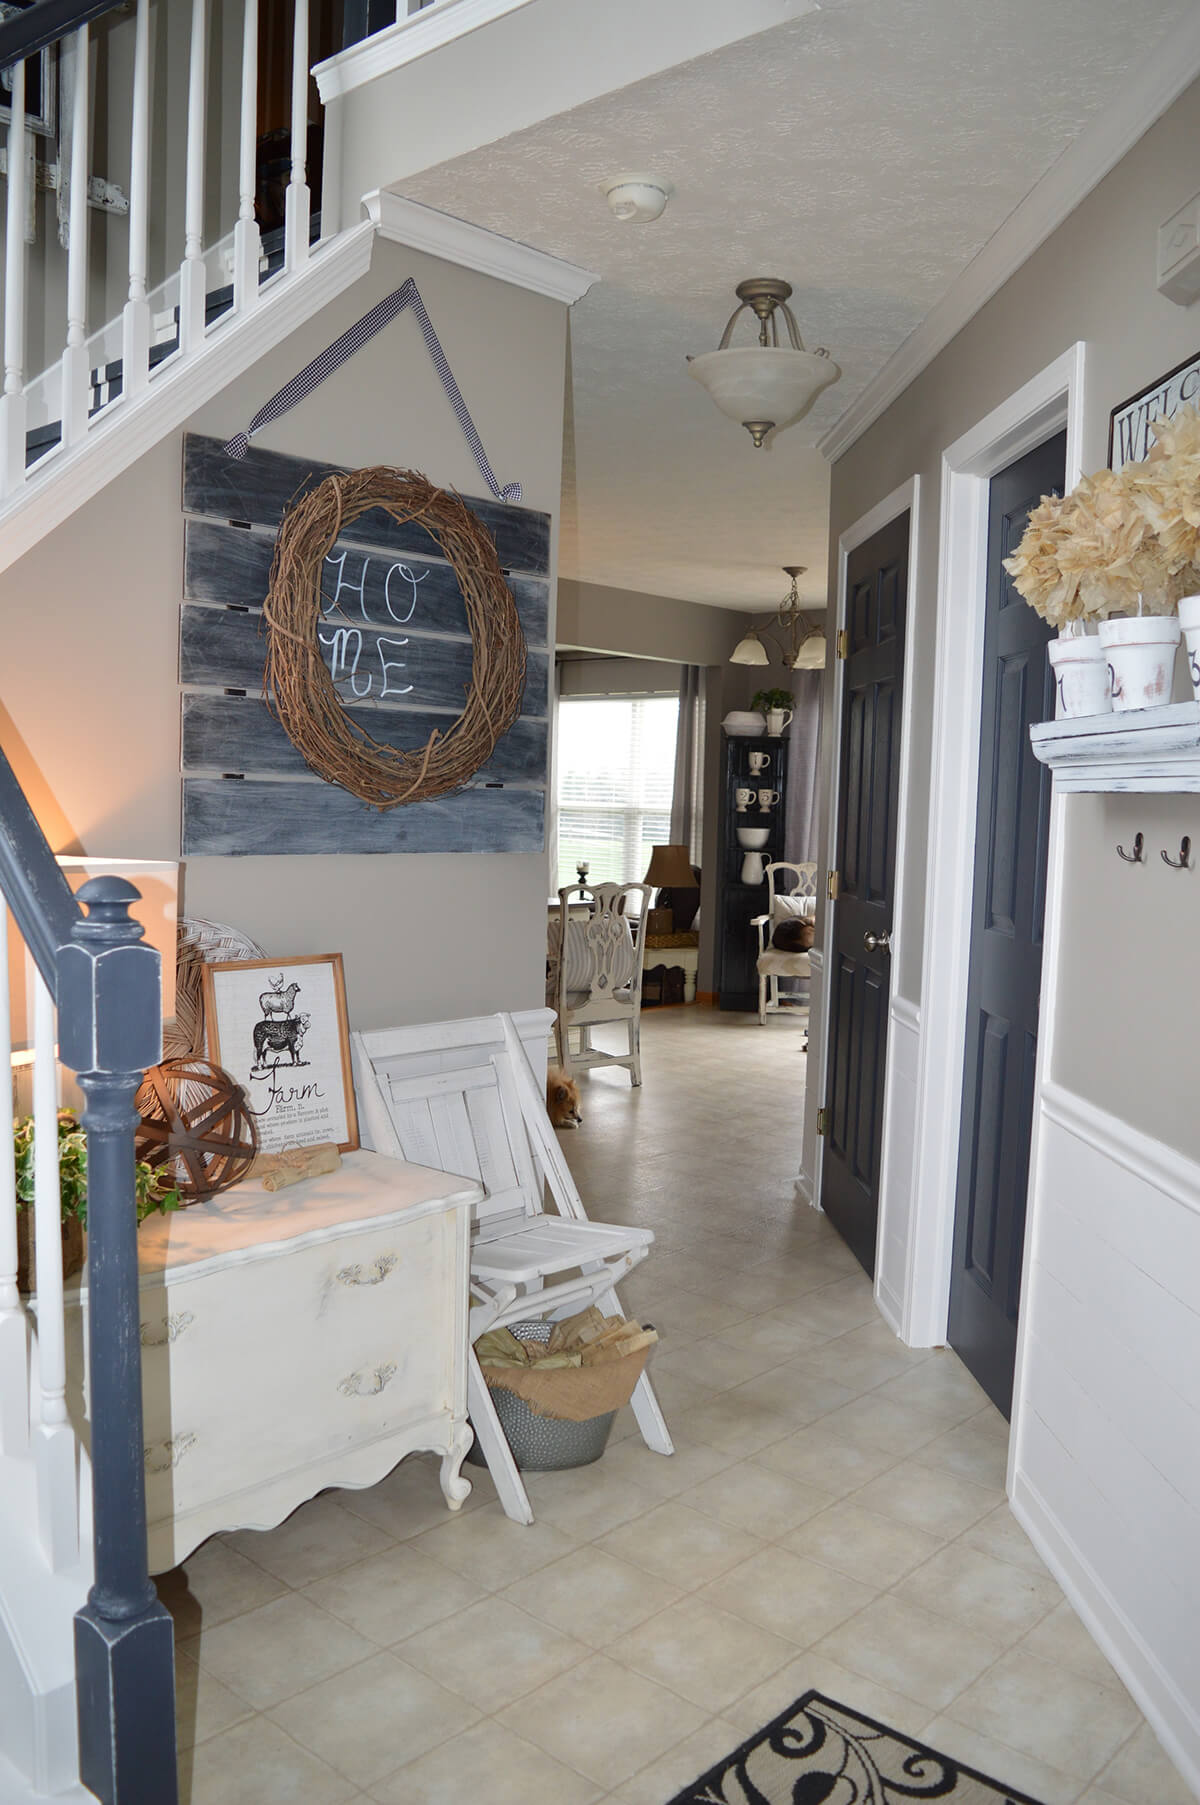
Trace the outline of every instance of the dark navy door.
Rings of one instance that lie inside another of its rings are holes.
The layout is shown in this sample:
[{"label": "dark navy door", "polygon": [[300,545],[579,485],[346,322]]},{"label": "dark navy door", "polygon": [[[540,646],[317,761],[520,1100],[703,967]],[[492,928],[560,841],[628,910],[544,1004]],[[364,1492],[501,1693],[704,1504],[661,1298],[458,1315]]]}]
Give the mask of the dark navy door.
[{"label": "dark navy door", "polygon": [[844,662],[836,856],[840,887],[834,910],[826,1096],[828,1136],[822,1170],[821,1206],[868,1273],[873,1275],[875,1262],[893,913],[902,682],[910,516],[907,510],[849,555],[847,575],[846,657]]},{"label": "dark navy door", "polygon": [[1023,535],[1029,513],[1045,493],[1062,493],[1065,471],[1065,432],[1021,458],[996,476],[990,484],[979,780],[961,1129],[948,1341],[1005,1416],[1010,1415],[1023,1249],[1038,1027],[1051,774],[1031,754],[1029,728],[1053,716],[1054,683],[1045,648],[1051,631],[1016,592],[1001,565]]}]

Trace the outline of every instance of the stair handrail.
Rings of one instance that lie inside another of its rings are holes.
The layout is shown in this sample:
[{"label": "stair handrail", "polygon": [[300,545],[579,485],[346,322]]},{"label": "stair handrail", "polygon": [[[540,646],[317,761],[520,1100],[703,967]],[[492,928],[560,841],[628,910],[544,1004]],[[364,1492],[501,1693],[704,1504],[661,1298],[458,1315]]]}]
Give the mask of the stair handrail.
[{"label": "stair handrail", "polygon": [[[75,1658],[80,1779],[106,1805],[177,1805],[173,1626],[148,1572],[139,1321],[134,1099],[146,1068],[161,1058],[161,959],[129,912],[140,892],[115,875],[93,878],[74,896],[7,758],[0,749],[0,887],[41,975],[34,1083],[39,1172],[35,1200],[39,1298],[38,1325],[42,1419],[36,1426],[40,1463],[39,1519],[44,1547],[69,1549],[78,1527],[72,1434],[66,1415],[62,1272],[58,1235],[57,1150],[54,1139],[54,1025],[51,999],[57,1003],[58,1056],[76,1076],[85,1100],[82,1116],[87,1145],[88,1245],[87,1284],[94,1584],[75,1618]],[[0,959],[8,960],[7,934],[0,936]]]},{"label": "stair handrail", "polygon": [[46,48],[78,28],[118,8],[124,0],[34,0],[34,4],[25,10],[0,21],[0,68],[5,68]]},{"label": "stair handrail", "polygon": [[77,923],[84,917],[6,756],[0,749],[0,889],[6,897],[20,933],[31,952],[52,998],[57,1002],[58,950],[70,942]]}]

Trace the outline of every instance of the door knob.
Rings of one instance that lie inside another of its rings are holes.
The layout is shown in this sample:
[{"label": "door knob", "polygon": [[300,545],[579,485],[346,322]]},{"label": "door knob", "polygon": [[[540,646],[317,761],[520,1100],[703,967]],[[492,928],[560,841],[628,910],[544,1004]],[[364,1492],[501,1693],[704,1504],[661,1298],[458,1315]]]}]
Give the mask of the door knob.
[{"label": "door knob", "polygon": [[871,952],[878,950],[885,952],[890,952],[891,946],[890,933],[887,929],[877,935],[870,931],[865,932],[863,938],[864,947]]}]

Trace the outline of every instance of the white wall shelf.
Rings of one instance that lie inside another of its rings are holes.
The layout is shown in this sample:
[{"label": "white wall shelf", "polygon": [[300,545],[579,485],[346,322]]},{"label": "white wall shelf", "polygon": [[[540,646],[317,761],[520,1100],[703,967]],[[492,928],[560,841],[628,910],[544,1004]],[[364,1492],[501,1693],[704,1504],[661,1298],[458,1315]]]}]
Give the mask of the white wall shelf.
[{"label": "white wall shelf", "polygon": [[1031,743],[1035,756],[1052,770],[1056,787],[1063,792],[1121,792],[1144,793],[1200,792],[1200,703],[1189,701],[1153,709],[1059,720],[1031,728]]}]

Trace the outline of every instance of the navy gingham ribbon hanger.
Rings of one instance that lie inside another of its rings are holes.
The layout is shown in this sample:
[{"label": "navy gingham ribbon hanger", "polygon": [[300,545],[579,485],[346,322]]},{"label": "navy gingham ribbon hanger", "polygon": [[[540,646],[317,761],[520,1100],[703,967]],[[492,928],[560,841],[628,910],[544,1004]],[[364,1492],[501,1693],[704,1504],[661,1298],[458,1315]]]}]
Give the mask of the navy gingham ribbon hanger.
[{"label": "navy gingham ribbon hanger", "polygon": [[245,457],[252,437],[299,403],[401,312],[410,307],[417,317],[429,354],[482,475],[492,494],[503,502],[518,503],[523,491],[520,482],[500,487],[414,280],[410,278],[350,327],[260,408],[246,428],[223,445],[224,454],[238,461]]}]

